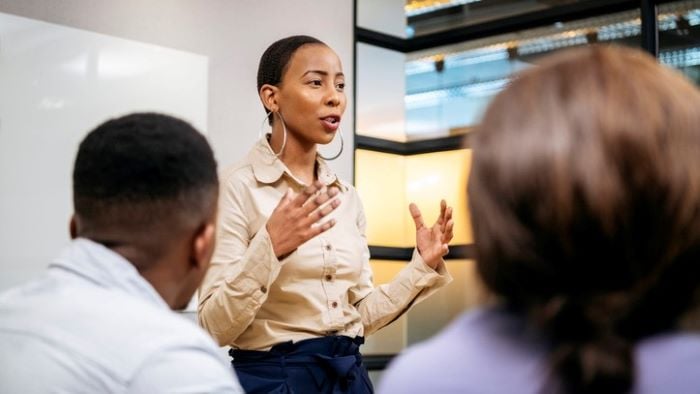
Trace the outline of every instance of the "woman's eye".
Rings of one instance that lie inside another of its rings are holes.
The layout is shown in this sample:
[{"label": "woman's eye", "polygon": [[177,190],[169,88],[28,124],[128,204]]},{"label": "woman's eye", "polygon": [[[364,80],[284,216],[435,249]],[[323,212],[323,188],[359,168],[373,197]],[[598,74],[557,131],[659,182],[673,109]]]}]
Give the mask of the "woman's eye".
[{"label": "woman's eye", "polygon": [[320,86],[322,85],[322,81],[320,80],[314,80],[310,81],[310,83],[312,86]]},{"label": "woman's eye", "polygon": [[345,83],[338,83],[337,85],[336,83],[336,88],[340,90],[343,90],[345,87]]}]

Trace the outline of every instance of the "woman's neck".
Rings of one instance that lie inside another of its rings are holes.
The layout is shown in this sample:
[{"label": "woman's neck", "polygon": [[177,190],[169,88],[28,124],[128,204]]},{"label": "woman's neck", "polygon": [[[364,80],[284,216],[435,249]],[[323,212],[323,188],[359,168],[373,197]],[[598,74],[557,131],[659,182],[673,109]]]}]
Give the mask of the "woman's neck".
[{"label": "woman's neck", "polygon": [[[286,142],[282,153],[279,158],[296,178],[309,185],[316,179],[316,156],[317,152],[315,143],[307,141],[301,141],[288,132]],[[283,138],[283,131],[281,126],[274,125],[270,141],[270,145],[274,152],[279,153],[282,148]]]}]

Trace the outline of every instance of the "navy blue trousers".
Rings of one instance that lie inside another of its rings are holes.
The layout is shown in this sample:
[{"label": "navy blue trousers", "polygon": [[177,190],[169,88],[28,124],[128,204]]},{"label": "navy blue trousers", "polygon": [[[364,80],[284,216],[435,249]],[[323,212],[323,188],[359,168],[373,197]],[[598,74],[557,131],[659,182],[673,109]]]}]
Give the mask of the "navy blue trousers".
[{"label": "navy blue trousers", "polygon": [[347,393],[358,394],[373,393],[373,388],[366,370],[362,364],[362,358],[359,352],[359,347],[364,341],[363,337],[352,338],[341,336],[329,336],[300,341],[295,343],[291,341],[277,344],[268,351],[255,351],[231,349],[229,353],[232,357],[232,364],[243,388],[248,394],[257,393]]}]

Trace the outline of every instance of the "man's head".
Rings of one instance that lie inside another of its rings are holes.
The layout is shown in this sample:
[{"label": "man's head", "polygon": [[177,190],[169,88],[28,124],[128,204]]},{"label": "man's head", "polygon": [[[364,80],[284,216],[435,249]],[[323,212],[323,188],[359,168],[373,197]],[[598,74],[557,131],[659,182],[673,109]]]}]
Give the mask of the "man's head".
[{"label": "man's head", "polygon": [[218,190],[216,163],[212,151],[205,138],[186,122],[169,116],[150,113],[140,113],[109,120],[90,132],[80,145],[73,172],[74,216],[71,222],[71,236],[91,239],[106,246],[127,258],[173,308],[184,308],[198,286],[207,268],[214,244],[214,228]]}]

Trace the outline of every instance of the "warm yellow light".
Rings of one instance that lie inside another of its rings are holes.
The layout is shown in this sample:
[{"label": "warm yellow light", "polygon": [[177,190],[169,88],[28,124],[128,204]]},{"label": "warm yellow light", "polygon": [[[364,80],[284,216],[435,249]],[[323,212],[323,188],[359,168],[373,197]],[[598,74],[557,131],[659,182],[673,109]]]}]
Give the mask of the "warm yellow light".
[{"label": "warm yellow light", "polygon": [[[466,184],[471,165],[471,149],[466,149],[455,150],[407,156],[406,178],[406,201],[416,203],[421,210],[427,225],[432,225],[438,217],[440,212],[439,200],[444,198],[453,209],[453,217],[455,222],[454,237],[451,244],[467,244],[473,241],[467,207]],[[416,229],[412,226],[406,226],[406,239],[413,241]],[[405,220],[412,224],[410,215],[407,210]]]},{"label": "warm yellow light", "polygon": [[466,311],[481,304],[486,299],[483,287],[476,271],[476,265],[474,260],[449,260],[447,264],[447,269],[454,279],[451,283],[422,302],[414,306],[407,314],[407,334],[406,341],[407,345],[422,341],[435,335],[455,318]]},{"label": "warm yellow light", "polygon": [[406,261],[372,259],[370,262],[373,274],[373,283],[375,286],[390,282],[406,265]]},{"label": "warm yellow light", "polygon": [[355,168],[355,184],[364,207],[367,220],[367,238],[370,245],[376,245],[396,247],[410,246],[405,237],[405,213],[407,207],[405,191],[405,175],[406,165],[404,156],[358,149],[356,153]]},{"label": "warm yellow light", "polygon": [[467,208],[466,183],[471,164],[471,150],[464,149],[406,156],[357,149],[356,154],[356,186],[364,205],[368,223],[367,236],[369,245],[397,247],[415,247],[415,228],[408,209],[408,204],[413,201],[421,209],[425,223],[429,226],[433,224],[439,215],[440,200],[444,198],[454,211],[453,216],[455,222],[453,244],[468,244],[472,242],[472,234]]},{"label": "warm yellow light", "polygon": [[[363,349],[363,354],[393,354],[398,353],[405,348],[407,335],[407,320],[405,315],[398,319],[374,334],[368,337]],[[390,282],[398,273],[402,269],[406,267],[406,261],[378,260],[371,260],[370,263],[373,273],[373,282],[375,286]]]},{"label": "warm yellow light", "polygon": [[[475,260],[448,260],[447,268],[454,280],[445,288],[440,290],[424,301],[413,306],[409,312],[388,326],[368,338],[363,352],[367,354],[377,354],[398,353],[406,346],[426,339],[434,335],[445,327],[451,321],[463,312],[480,305],[487,299],[485,290],[477,274]],[[405,261],[377,260],[370,260],[374,275],[374,282],[375,286],[391,281],[400,270],[406,267]]]}]

